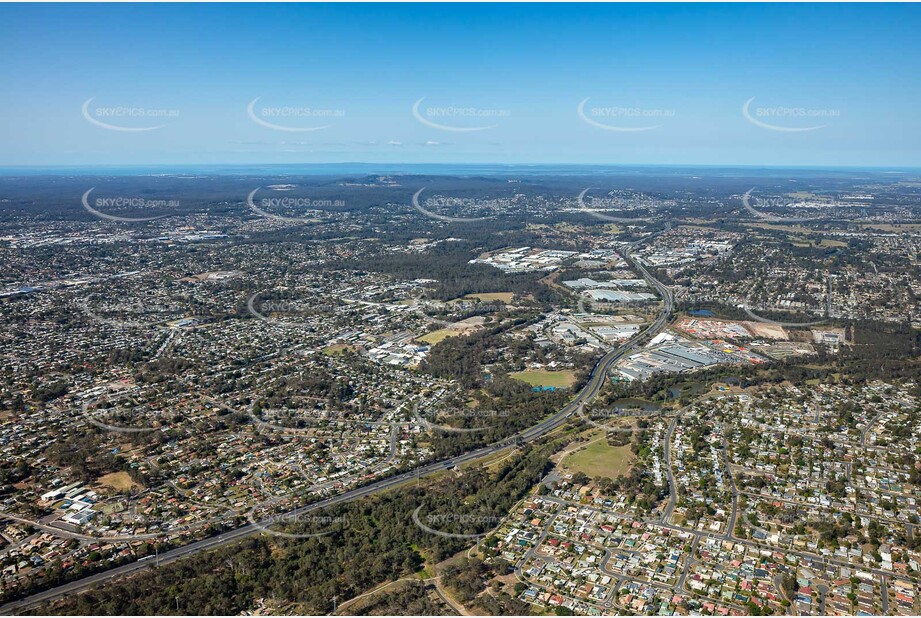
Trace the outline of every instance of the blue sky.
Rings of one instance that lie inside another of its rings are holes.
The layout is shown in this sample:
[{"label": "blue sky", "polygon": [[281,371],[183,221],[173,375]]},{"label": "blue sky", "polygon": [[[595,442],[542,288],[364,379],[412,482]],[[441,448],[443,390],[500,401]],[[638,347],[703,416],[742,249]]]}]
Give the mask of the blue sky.
[{"label": "blue sky", "polygon": [[213,164],[356,162],[413,162],[921,166],[921,36],[921,7],[914,5],[674,5],[524,4],[482,5],[148,5],[0,4],[0,40],[5,55],[0,70],[0,165]]}]

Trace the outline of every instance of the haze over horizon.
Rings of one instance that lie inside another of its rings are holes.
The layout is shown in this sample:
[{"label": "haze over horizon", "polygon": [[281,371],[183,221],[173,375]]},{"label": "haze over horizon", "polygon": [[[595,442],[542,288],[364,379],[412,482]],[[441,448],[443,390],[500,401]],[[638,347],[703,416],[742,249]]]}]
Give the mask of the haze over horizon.
[{"label": "haze over horizon", "polygon": [[913,167],[921,165],[921,124],[915,108],[921,91],[917,70],[921,8],[907,5],[486,5],[433,6],[275,5],[66,6],[6,5],[0,8],[0,32],[11,58],[0,71],[3,80],[0,166],[58,166],[342,164],[641,165],[816,167]]},{"label": "haze over horizon", "polygon": [[831,175],[874,174],[913,174],[921,172],[921,166],[814,166],[687,164],[562,164],[546,163],[534,164],[453,162],[445,163],[342,161],[338,162],[276,163],[197,164],[191,163],[60,165],[0,165],[0,177],[37,176],[130,176],[135,175],[180,176],[189,174],[221,176],[338,176],[361,175],[424,176],[442,175],[449,176],[539,176],[543,175],[601,177],[648,175],[653,176],[688,176],[694,178],[703,178],[713,174],[724,177],[814,175],[818,173]]}]

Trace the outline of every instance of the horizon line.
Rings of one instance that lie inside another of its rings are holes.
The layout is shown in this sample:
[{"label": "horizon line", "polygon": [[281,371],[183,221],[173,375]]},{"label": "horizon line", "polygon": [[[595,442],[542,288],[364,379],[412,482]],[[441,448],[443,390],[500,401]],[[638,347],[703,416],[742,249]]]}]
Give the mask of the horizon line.
[{"label": "horizon line", "polygon": [[345,166],[402,166],[483,167],[509,168],[514,167],[562,167],[585,168],[593,167],[612,168],[636,168],[640,167],[685,168],[749,169],[834,170],[887,170],[891,169],[921,171],[921,165],[895,164],[881,165],[845,164],[834,165],[820,164],[759,164],[727,163],[565,163],[558,162],[546,163],[510,163],[488,162],[378,162],[356,161],[336,161],[334,162],[261,162],[239,163],[123,163],[55,164],[0,164],[0,174],[5,170],[26,170],[140,168],[225,168],[266,167],[289,167],[293,166],[314,167]]}]

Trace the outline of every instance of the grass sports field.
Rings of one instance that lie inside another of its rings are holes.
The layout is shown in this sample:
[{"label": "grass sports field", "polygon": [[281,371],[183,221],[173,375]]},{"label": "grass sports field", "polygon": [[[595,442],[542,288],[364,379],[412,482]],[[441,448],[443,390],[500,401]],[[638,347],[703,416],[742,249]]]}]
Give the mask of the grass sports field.
[{"label": "grass sports field", "polygon": [[446,328],[433,331],[425,335],[417,338],[418,340],[429,344],[434,345],[449,337],[456,336],[464,333],[462,331]]},{"label": "grass sports field", "polygon": [[602,437],[590,443],[583,448],[566,456],[561,463],[568,473],[582,472],[591,478],[598,476],[613,478],[628,472],[634,459],[630,445],[612,447],[608,445],[606,439]]},{"label": "grass sports field", "polygon": [[561,371],[533,370],[528,370],[509,374],[510,377],[527,383],[533,386],[547,386],[561,388],[571,387],[575,382],[575,373],[567,370]]},{"label": "grass sports field", "polygon": [[327,347],[323,349],[323,353],[330,356],[341,354],[347,350],[354,350],[354,347],[347,344],[334,344]]}]

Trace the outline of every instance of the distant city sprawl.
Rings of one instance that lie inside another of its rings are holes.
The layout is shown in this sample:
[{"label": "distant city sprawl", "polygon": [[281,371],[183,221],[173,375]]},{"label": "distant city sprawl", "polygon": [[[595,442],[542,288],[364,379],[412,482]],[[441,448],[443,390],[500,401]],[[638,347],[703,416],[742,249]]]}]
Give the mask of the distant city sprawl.
[{"label": "distant city sprawl", "polygon": [[[485,175],[359,174],[8,176],[0,178],[0,322],[0,588],[5,612],[86,613],[98,604],[122,613],[301,613],[393,611],[406,602],[421,612],[627,614],[904,614],[918,613],[921,406],[918,383],[921,199],[917,177],[846,173],[720,172],[604,175],[492,171]],[[233,595],[204,580],[241,575]]]}]

